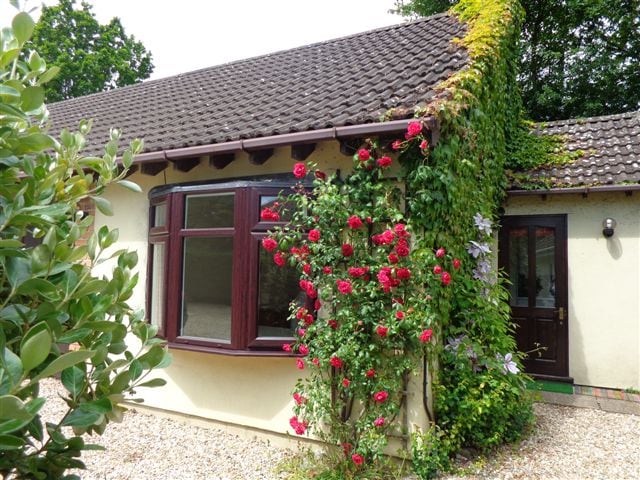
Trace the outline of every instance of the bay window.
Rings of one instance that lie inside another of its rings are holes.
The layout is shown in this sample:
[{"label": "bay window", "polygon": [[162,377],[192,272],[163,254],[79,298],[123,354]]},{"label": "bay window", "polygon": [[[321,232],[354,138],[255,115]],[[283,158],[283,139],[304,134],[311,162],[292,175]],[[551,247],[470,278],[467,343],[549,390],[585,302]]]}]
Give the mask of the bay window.
[{"label": "bay window", "polygon": [[159,331],[173,347],[241,354],[255,352],[281,352],[281,344],[292,341],[295,325],[288,320],[290,302],[305,302],[298,285],[298,275],[294,269],[277,267],[271,255],[259,246],[270,228],[284,224],[282,218],[277,222],[260,220],[260,211],[276,201],[279,193],[289,189],[291,184],[254,181],[234,182],[164,186],[153,189],[150,194],[149,252],[147,294],[147,309],[149,321],[159,327]]}]

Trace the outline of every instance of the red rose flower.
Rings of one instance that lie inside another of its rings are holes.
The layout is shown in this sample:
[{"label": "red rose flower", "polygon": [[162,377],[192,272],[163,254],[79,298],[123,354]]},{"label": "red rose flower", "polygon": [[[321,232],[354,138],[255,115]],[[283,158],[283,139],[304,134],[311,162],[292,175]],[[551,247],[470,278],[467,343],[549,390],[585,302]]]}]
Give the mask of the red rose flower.
[{"label": "red rose flower", "polygon": [[404,319],[405,314],[404,313],[401,309],[400,311],[397,311],[395,315],[396,319],[400,320]]},{"label": "red rose flower", "polygon": [[422,130],[422,126],[421,122],[417,121],[416,121],[408,123],[407,134],[410,138],[414,137],[419,134]]},{"label": "red rose flower", "polygon": [[365,162],[371,158],[369,150],[362,148],[358,150],[357,154],[358,158],[361,162]]},{"label": "red rose flower", "polygon": [[282,350],[286,352],[292,352],[292,345],[290,344],[283,344],[282,346]]},{"label": "red rose flower", "polygon": [[442,258],[445,256],[446,252],[445,248],[442,248],[442,247],[438,249],[437,250],[435,254],[436,258]]},{"label": "red rose flower", "polygon": [[373,394],[373,398],[376,403],[381,403],[385,402],[388,398],[388,393],[385,391],[380,391]]},{"label": "red rose flower", "polygon": [[317,298],[314,303],[314,309],[317,311],[321,309],[321,303]]},{"label": "red rose flower", "polygon": [[427,140],[422,140],[420,144],[420,149],[424,151],[425,149],[426,151],[428,147],[428,143]]},{"label": "red rose flower", "polygon": [[312,362],[315,366],[319,366],[320,362],[318,358],[316,357],[315,357],[311,360]]},{"label": "red rose flower", "polygon": [[381,337],[386,337],[388,333],[388,327],[382,325],[378,325],[376,329],[376,333]]},{"label": "red rose flower", "polygon": [[319,170],[316,170],[314,173],[315,177],[318,179],[323,181],[327,179],[327,174]]},{"label": "red rose flower", "polygon": [[306,314],[304,317],[304,324],[307,326],[309,326],[313,324],[315,320],[314,316],[311,314]]},{"label": "red rose flower", "polygon": [[394,253],[390,253],[388,256],[388,259],[391,264],[395,264],[398,263],[399,259],[398,255]]},{"label": "red rose flower", "polygon": [[453,266],[455,270],[459,269],[461,265],[461,261],[459,259],[455,258],[453,260]]},{"label": "red rose flower", "polygon": [[407,280],[411,277],[411,273],[409,269],[405,268],[398,268],[396,271],[396,276],[401,279],[403,280]]},{"label": "red rose flower", "polygon": [[352,229],[357,229],[361,227],[363,223],[362,224],[362,220],[357,216],[353,215],[348,218],[347,222],[348,226]]},{"label": "red rose flower", "polygon": [[343,387],[348,388],[350,384],[350,380],[348,378],[344,378],[342,382]]},{"label": "red rose flower", "polygon": [[340,444],[342,445],[341,446],[345,455],[346,455],[351,452],[351,451],[353,447],[351,443],[345,442]]},{"label": "red rose flower", "polygon": [[352,286],[350,280],[337,280],[336,282],[338,289],[339,292],[344,295],[347,295],[352,293]]},{"label": "red rose flower", "polygon": [[445,286],[450,284],[451,282],[451,275],[447,272],[446,271],[442,273],[441,280],[442,284],[445,285]]},{"label": "red rose flower", "polygon": [[343,244],[341,248],[343,256],[348,257],[352,256],[354,252],[352,245],[351,245],[347,243]]},{"label": "red rose flower", "polygon": [[300,328],[297,330],[297,334],[301,337],[305,337],[304,336],[306,333],[306,329],[302,328]]},{"label": "red rose flower", "polygon": [[408,245],[405,243],[398,243],[395,248],[396,254],[400,257],[406,257],[409,255],[410,251]]},{"label": "red rose flower", "polygon": [[307,402],[307,398],[297,392],[293,394],[293,398],[297,405],[299,405],[303,404]]},{"label": "red rose flower", "polygon": [[425,329],[419,336],[419,338],[420,342],[424,343],[428,342],[431,339],[432,335],[432,329]]},{"label": "red rose flower", "polygon": [[395,140],[392,144],[392,149],[394,150],[398,150],[402,148],[402,146],[403,142],[400,140]]},{"label": "red rose flower", "polygon": [[302,422],[300,422],[298,418],[295,416],[291,418],[289,422],[295,433],[299,435],[303,435],[308,427],[308,423],[306,421]]},{"label": "red rose flower", "polygon": [[286,262],[284,257],[281,252],[276,252],[273,258],[274,263],[280,267],[284,266]]},{"label": "red rose flower", "polygon": [[382,168],[388,168],[392,163],[392,159],[388,156],[383,156],[376,161],[377,165]]},{"label": "red rose flower", "polygon": [[296,365],[298,369],[303,370],[305,367],[304,361],[300,358],[297,358],[296,361]]},{"label": "red rose flower", "polygon": [[358,278],[363,276],[367,273],[368,269],[364,267],[349,267],[348,269],[348,273],[350,277],[354,278]]},{"label": "red rose flower", "polygon": [[270,252],[276,249],[278,245],[278,243],[274,239],[267,237],[262,240],[262,245],[264,249]]},{"label": "red rose flower", "polygon": [[330,327],[331,328],[335,330],[338,326],[338,322],[334,319],[331,319],[327,322]]},{"label": "red rose flower", "polygon": [[313,229],[309,231],[308,236],[309,241],[314,242],[315,242],[319,241],[320,237],[320,231],[316,229]]},{"label": "red rose flower", "polygon": [[330,359],[330,365],[336,368],[340,368],[343,366],[343,362],[340,358],[336,356],[332,356]]},{"label": "red rose flower", "polygon": [[380,427],[384,426],[385,422],[385,418],[383,417],[379,417],[374,420],[374,426],[379,427]]},{"label": "red rose flower", "polygon": [[297,162],[296,164],[295,162],[293,169],[293,173],[296,178],[300,179],[306,176],[307,172],[307,170],[305,164],[301,162]]},{"label": "red rose flower", "polygon": [[328,266],[324,266],[323,269],[323,273],[327,275],[332,273],[332,267]]},{"label": "red rose flower", "polygon": [[305,356],[308,355],[309,351],[308,347],[306,345],[302,344],[298,347],[298,349],[300,354],[305,355]]},{"label": "red rose flower", "polygon": [[354,452],[351,457],[354,464],[359,466],[363,464],[364,462],[364,457],[359,454],[355,453]]},{"label": "red rose flower", "polygon": [[442,272],[442,267],[439,265],[435,265],[433,269],[433,273],[437,275],[440,275]]},{"label": "red rose flower", "polygon": [[368,216],[367,215],[366,220],[365,218],[366,223],[371,224],[373,223],[373,221],[372,217]]},{"label": "red rose flower", "polygon": [[369,369],[365,374],[367,378],[372,378],[374,377],[376,373],[374,369]]},{"label": "red rose flower", "polygon": [[309,264],[304,264],[303,267],[303,272],[308,275],[312,274],[311,273],[311,265]]},{"label": "red rose flower", "polygon": [[280,217],[278,213],[278,212],[272,210],[268,207],[265,207],[261,212],[260,216],[262,221],[279,221]]}]

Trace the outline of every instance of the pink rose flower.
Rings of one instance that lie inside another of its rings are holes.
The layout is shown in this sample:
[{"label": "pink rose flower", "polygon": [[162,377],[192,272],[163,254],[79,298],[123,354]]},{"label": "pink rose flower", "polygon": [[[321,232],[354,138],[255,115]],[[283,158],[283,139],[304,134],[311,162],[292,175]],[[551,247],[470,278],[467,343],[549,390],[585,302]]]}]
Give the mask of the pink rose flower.
[{"label": "pink rose flower", "polygon": [[355,453],[354,452],[351,457],[354,464],[358,466],[362,465],[364,462],[364,457],[359,454]]},{"label": "pink rose flower", "polygon": [[419,336],[419,338],[420,342],[424,343],[429,342],[432,336],[432,329],[425,329]]},{"label": "pink rose flower", "polygon": [[337,280],[336,282],[338,289],[339,292],[344,295],[347,295],[352,293],[352,286],[350,280]]},{"label": "pink rose flower", "polygon": [[396,319],[400,320],[404,319],[405,314],[404,313],[401,309],[400,311],[397,311],[395,315]]},{"label": "pink rose flower", "polygon": [[318,358],[316,357],[314,357],[311,361],[313,365],[318,366],[320,365],[320,362]]},{"label": "pink rose flower", "polygon": [[384,391],[380,391],[373,394],[373,398],[376,403],[384,403],[388,398],[388,394],[387,392],[383,390]]},{"label": "pink rose flower", "polygon": [[307,170],[305,164],[301,162],[297,162],[296,164],[295,162],[293,169],[293,173],[296,178],[300,179],[305,177],[307,173]]},{"label": "pink rose flower", "polygon": [[280,216],[277,212],[272,210],[268,207],[265,207],[261,212],[260,216],[262,221],[279,221],[280,217]]},{"label": "pink rose flower", "polygon": [[426,139],[424,140],[422,140],[420,144],[420,149],[424,151],[425,149],[426,151],[428,147],[428,143]]},{"label": "pink rose flower", "polygon": [[296,365],[298,369],[302,370],[305,368],[305,364],[303,360],[299,358],[297,358],[296,361]]},{"label": "pink rose flower", "polygon": [[450,273],[445,271],[442,273],[441,280],[442,284],[446,286],[450,284],[451,282],[451,275],[449,274]]},{"label": "pink rose flower", "polygon": [[358,158],[361,162],[365,162],[371,158],[369,150],[362,148],[357,151]]},{"label": "pink rose flower", "polygon": [[292,348],[291,344],[283,344],[282,346],[282,350],[286,352],[292,352]]},{"label": "pink rose flower", "polygon": [[282,253],[280,252],[276,252],[273,258],[274,263],[280,267],[284,266],[286,262],[284,257]]},{"label": "pink rose flower", "polygon": [[442,272],[442,267],[439,265],[435,265],[433,269],[433,273],[437,275],[440,275]]},{"label": "pink rose flower", "polygon": [[309,241],[314,242],[318,242],[320,238],[320,231],[316,229],[313,229],[309,231],[308,236]]},{"label": "pink rose flower", "polygon": [[379,417],[374,420],[374,426],[379,427],[380,427],[384,426],[385,422],[385,418],[383,417]]},{"label": "pink rose flower", "polygon": [[295,433],[299,435],[303,435],[308,427],[308,423],[306,421],[302,422],[300,422],[298,418],[295,416],[291,418],[289,422],[291,426]]},{"label": "pink rose flower", "polygon": [[305,356],[308,355],[309,351],[308,347],[306,345],[302,344],[298,347],[298,349],[300,354]]},{"label": "pink rose flower", "polygon": [[403,142],[400,140],[395,140],[392,144],[392,149],[394,150],[398,150],[402,148],[402,146]]},{"label": "pink rose flower", "polygon": [[297,392],[293,394],[293,398],[296,404],[299,405],[303,404],[307,402],[307,398]]},{"label": "pink rose flower", "polygon": [[445,248],[442,248],[442,247],[438,249],[437,250],[435,254],[436,258],[442,258],[445,256],[446,252]]},{"label": "pink rose flower", "polygon": [[392,159],[388,156],[383,156],[376,161],[377,165],[382,168],[388,168],[392,163]]},{"label": "pink rose flower", "polygon": [[414,137],[419,134],[422,130],[422,125],[419,121],[409,122],[407,129],[407,134],[408,138],[410,138]]}]

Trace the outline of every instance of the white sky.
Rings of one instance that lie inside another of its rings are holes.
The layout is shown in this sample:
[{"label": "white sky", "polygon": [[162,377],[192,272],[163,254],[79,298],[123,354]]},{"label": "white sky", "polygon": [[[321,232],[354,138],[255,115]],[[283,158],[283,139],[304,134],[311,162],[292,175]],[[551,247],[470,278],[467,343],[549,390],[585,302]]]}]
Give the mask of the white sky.
[{"label": "white sky", "polygon": [[[133,35],[152,52],[155,69],[151,78],[159,78],[240,59],[330,39],[402,22],[402,17],[387,13],[394,5],[394,0],[209,0],[89,0],[98,19],[103,24],[113,17],[119,17],[128,35]],[[7,26],[15,12],[7,0],[0,0],[0,26]],[[28,7],[40,6],[41,1],[29,0]],[[56,4],[56,0],[43,0],[47,5]]]}]

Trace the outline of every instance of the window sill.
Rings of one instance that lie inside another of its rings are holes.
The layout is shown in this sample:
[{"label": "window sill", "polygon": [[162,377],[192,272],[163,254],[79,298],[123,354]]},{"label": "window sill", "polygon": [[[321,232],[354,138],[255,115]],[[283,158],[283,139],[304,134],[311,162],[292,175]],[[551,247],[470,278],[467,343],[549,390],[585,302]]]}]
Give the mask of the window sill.
[{"label": "window sill", "polygon": [[236,350],[228,348],[212,347],[174,342],[170,342],[167,344],[170,349],[182,350],[206,353],[216,354],[230,356],[259,357],[298,357],[299,355],[283,351],[271,350]]}]

